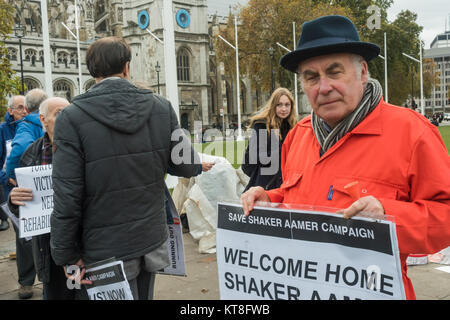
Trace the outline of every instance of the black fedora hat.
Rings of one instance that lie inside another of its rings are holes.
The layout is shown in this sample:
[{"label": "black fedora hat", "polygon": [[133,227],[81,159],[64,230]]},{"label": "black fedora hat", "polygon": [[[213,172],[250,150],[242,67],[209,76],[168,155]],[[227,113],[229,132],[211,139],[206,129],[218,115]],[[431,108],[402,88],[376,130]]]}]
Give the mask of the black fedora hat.
[{"label": "black fedora hat", "polygon": [[283,56],[280,61],[282,67],[293,72],[297,72],[297,67],[300,62],[313,57],[334,53],[354,53],[363,57],[367,62],[379,55],[380,51],[380,47],[372,43],[365,42],[361,42],[355,26],[351,20],[346,17],[337,15],[330,16],[324,16],[304,23],[302,29],[301,35],[295,50]]}]

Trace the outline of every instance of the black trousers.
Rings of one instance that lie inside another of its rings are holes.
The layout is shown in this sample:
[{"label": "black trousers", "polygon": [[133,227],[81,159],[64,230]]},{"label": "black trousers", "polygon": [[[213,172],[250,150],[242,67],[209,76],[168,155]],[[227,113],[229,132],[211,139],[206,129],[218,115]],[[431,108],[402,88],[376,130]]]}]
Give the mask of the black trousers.
[{"label": "black trousers", "polygon": [[[0,183],[0,204],[6,201],[5,196],[4,190],[4,186]],[[4,221],[8,219],[8,217],[5,212],[4,212],[2,208],[0,208],[0,220]]]},{"label": "black trousers", "polygon": [[20,285],[25,286],[32,286],[35,281],[36,273],[33,259],[32,248],[32,244],[31,240],[27,241],[23,238],[19,238],[19,231],[14,225],[14,229],[16,233],[16,260],[18,275],[18,281]]},{"label": "black trousers", "polygon": [[54,263],[53,259],[50,259],[50,281],[47,283],[43,283],[43,300],[75,300],[76,295],[79,290],[73,289],[69,289],[67,285],[67,279],[65,275],[64,270],[62,266],[58,266]]},{"label": "black trousers", "polygon": [[9,218],[8,217],[1,207],[0,208],[0,220],[5,221]]}]

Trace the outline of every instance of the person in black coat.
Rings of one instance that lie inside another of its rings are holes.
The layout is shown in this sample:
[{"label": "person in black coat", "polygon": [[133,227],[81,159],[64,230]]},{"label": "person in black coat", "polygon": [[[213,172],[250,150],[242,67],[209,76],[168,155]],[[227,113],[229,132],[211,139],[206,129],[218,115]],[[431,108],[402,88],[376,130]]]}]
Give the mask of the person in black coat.
[{"label": "person in black coat", "polygon": [[[70,105],[60,113],[55,123],[53,165],[54,208],[51,217],[51,231],[50,244],[52,257],[57,265],[77,266],[83,270],[85,266],[112,258],[123,261],[125,273],[134,299],[153,299],[155,271],[168,266],[167,246],[168,232],[165,207],[165,184],[164,177],[169,166],[177,176],[194,177],[201,169],[200,157],[180,128],[177,116],[169,101],[149,90],[138,88],[130,82],[131,49],[124,39],[117,37],[107,37],[94,41],[86,50],[86,66],[97,83],[86,92],[75,97]],[[83,279],[83,271],[81,275],[81,284],[89,284],[89,280]],[[88,299],[86,294],[79,299]]]},{"label": "person in black coat", "polygon": [[295,102],[293,97],[289,90],[285,88],[278,88],[273,93],[263,109],[251,118],[250,126],[253,130],[250,139],[249,144],[246,150],[242,167],[243,172],[251,178],[246,186],[245,191],[254,186],[260,186],[267,190],[279,187],[282,183],[281,166],[280,167],[282,145],[290,129],[292,129],[297,122],[297,116],[294,107]]}]

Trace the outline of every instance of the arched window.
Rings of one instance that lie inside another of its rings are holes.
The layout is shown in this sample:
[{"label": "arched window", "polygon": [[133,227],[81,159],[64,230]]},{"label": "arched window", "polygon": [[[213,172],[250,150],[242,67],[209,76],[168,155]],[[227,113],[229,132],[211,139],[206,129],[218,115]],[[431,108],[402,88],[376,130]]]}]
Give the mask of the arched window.
[{"label": "arched window", "polygon": [[54,96],[56,96],[64,98],[68,100],[70,102],[73,96],[73,87],[67,80],[61,79],[54,82],[53,87]]},{"label": "arched window", "polygon": [[59,51],[57,55],[57,63],[59,64],[63,64],[66,66],[64,67],[68,67],[69,57],[68,53],[67,53],[63,51]]},{"label": "arched window", "polygon": [[26,86],[26,90],[25,94],[29,91],[36,88],[41,88],[41,87],[38,81],[32,78],[30,78],[26,77],[25,79],[24,77],[24,83]]},{"label": "arched window", "polygon": [[242,81],[240,83],[240,106],[241,106],[240,108],[243,114],[247,113],[246,102],[246,87]]},{"label": "arched window", "polygon": [[216,112],[216,86],[215,82],[211,79],[210,94],[211,102],[210,100],[211,110],[211,114],[215,114]]},{"label": "arched window", "polygon": [[15,48],[10,47],[8,48],[8,52],[7,56],[8,60],[13,61],[17,61],[17,50]]},{"label": "arched window", "polygon": [[232,92],[230,84],[227,81],[226,84],[226,92],[227,110],[227,114],[231,115],[232,113]]},{"label": "arched window", "polygon": [[104,0],[98,0],[100,1],[96,1],[96,6],[95,10],[96,16],[96,20],[97,20],[104,14],[106,10],[105,9],[105,5]]},{"label": "arched window", "polygon": [[187,113],[183,113],[181,116],[181,128],[185,129],[189,131],[189,117]]},{"label": "arched window", "polygon": [[31,62],[31,66],[35,66],[35,63],[37,59],[37,54],[36,50],[32,49],[26,49],[25,52],[25,56],[24,61],[29,61]]},{"label": "arched window", "polygon": [[177,55],[177,77],[178,81],[190,81],[190,55],[187,49],[183,48],[181,49],[180,49]]},{"label": "arched window", "polygon": [[42,64],[42,67],[44,67],[44,54],[43,50],[40,50],[39,53],[39,60]]},{"label": "arched window", "polygon": [[77,54],[76,52],[72,52],[70,55],[70,64],[78,65],[77,64]]},{"label": "arched window", "polygon": [[87,91],[95,84],[95,80],[93,79],[88,80],[85,84],[85,91]]},{"label": "arched window", "polygon": [[104,0],[98,0],[97,2],[96,0],[95,13],[95,19],[96,21],[103,20],[100,24],[95,27],[96,31],[99,32],[107,32],[108,30],[108,25],[107,20],[102,18],[104,18],[107,14],[107,2],[106,5]]}]

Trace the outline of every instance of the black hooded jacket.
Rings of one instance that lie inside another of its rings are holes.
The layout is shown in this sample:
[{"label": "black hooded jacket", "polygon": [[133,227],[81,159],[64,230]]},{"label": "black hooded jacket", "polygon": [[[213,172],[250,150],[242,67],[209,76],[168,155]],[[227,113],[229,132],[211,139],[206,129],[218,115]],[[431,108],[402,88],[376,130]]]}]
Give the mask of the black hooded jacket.
[{"label": "black hooded jacket", "polygon": [[[51,218],[51,253],[57,265],[75,264],[81,257],[86,264],[114,257],[123,261],[142,256],[160,246],[168,238],[165,209],[164,176],[169,166],[175,175],[189,177],[197,174],[201,166],[199,158],[186,137],[177,141],[171,141],[171,133],[179,127],[177,117],[170,103],[162,97],[154,95],[150,90],[139,89],[124,79],[106,79],[92,87],[89,91],[74,98],[71,105],[62,110],[55,123],[53,165],[54,208]],[[171,151],[187,150],[191,160],[180,164],[171,161]]]}]

